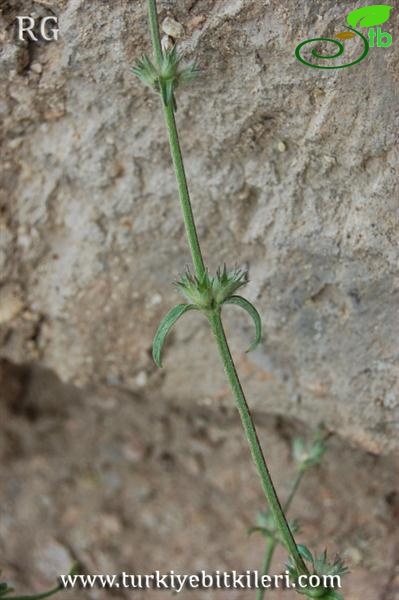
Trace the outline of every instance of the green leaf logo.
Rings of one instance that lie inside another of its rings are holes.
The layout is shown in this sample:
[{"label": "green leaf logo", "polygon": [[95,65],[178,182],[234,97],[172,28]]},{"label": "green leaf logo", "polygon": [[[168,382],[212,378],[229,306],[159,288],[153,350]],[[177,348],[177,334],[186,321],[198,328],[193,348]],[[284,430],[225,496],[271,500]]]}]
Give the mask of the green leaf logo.
[{"label": "green leaf logo", "polygon": [[347,21],[349,25],[355,28],[358,27],[372,27],[383,24],[389,19],[392,6],[382,5],[371,5],[366,7],[360,8],[353,11],[347,16]]}]

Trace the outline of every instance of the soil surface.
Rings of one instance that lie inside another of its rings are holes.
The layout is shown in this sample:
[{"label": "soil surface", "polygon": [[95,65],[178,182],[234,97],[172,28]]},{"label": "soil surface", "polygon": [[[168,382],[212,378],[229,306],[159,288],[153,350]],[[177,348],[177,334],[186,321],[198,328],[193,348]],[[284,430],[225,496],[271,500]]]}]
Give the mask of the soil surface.
[{"label": "soil surface", "polygon": [[[260,534],[247,535],[247,530],[255,521],[257,512],[264,509],[263,497],[235,409],[216,400],[203,406],[188,397],[185,408],[158,400],[156,388],[140,396],[107,387],[81,391],[61,383],[51,372],[30,366],[18,367],[3,363],[1,372],[2,408],[0,519],[0,547],[4,576],[20,590],[39,590],[52,585],[56,576],[67,572],[74,561],[79,561],[81,573],[151,573],[155,570],[194,573],[200,571],[260,569],[264,545]],[[399,461],[359,451],[337,436],[331,436],[323,465],[307,473],[290,513],[301,522],[300,541],[320,552],[327,548],[333,557],[337,551],[347,562],[352,572],[343,579],[346,600],[399,600],[399,542],[397,534],[399,499],[397,484]],[[286,496],[294,470],[291,458],[291,437],[311,433],[298,422],[254,414],[280,496]],[[92,591],[67,591],[59,598],[171,598],[171,592]],[[204,599],[254,599],[253,591],[185,591],[180,597]],[[280,549],[273,562],[272,573],[283,573],[287,554]],[[273,591],[273,597],[292,598],[295,593]]]}]

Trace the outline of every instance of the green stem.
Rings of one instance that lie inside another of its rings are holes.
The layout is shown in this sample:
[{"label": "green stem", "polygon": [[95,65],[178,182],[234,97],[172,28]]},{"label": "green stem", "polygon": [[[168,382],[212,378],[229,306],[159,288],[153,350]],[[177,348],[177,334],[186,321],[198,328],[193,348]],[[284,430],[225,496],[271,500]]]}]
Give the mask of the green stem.
[{"label": "green stem", "polygon": [[[263,489],[270,507],[270,509],[287,549],[295,562],[299,571],[304,574],[309,574],[306,566],[298,550],[280,504],[270,476],[251,415],[232,358],[223,327],[219,310],[211,312],[208,316],[219,350],[224,367],[233,391],[238,409],[254,461],[260,476]],[[205,267],[200,247],[192,210],[188,188],[175,119],[172,103],[164,106],[164,111],[173,163],[174,166],[185,227],[194,267],[197,276],[201,277],[205,272]],[[159,31],[156,0],[148,0],[148,10],[152,41],[155,55],[158,65],[162,62],[162,50]]]},{"label": "green stem", "polygon": [[180,203],[188,241],[195,270],[197,277],[201,278],[205,272],[205,267],[200,247],[190,200],[189,192],[186,177],[178,135],[173,106],[171,102],[170,104],[164,107],[164,111],[173,163],[174,165],[179,194]]},{"label": "green stem", "polygon": [[154,52],[157,65],[159,67],[161,66],[163,55],[160,36],[156,0],[148,0],[148,13],[150,29],[152,44]]},{"label": "green stem", "polygon": [[[261,577],[267,575],[270,570],[271,563],[275,549],[277,546],[277,541],[273,538],[268,540],[266,544],[265,552],[263,562],[262,564]],[[291,486],[290,492],[286,501],[284,505],[284,512],[287,513],[301,482],[302,478],[304,474],[304,470],[300,469],[297,473],[295,477]],[[265,588],[259,588],[257,591],[256,600],[263,600],[265,595]]]},{"label": "green stem", "polygon": [[[261,577],[266,575],[269,573],[272,559],[275,549],[277,545],[276,540],[272,538],[267,541],[264,557],[262,565]],[[257,591],[256,600],[263,600],[265,593],[265,588],[261,587]]]},{"label": "green stem", "polygon": [[298,489],[305,471],[303,470],[305,469],[300,468],[300,469],[297,473],[294,479],[287,499],[284,505],[284,510],[286,513],[289,509],[296,493]]},{"label": "green stem", "polygon": [[[200,247],[193,214],[185,170],[176,124],[174,113],[173,102],[168,105],[164,105],[164,112],[170,146],[171,153],[178,186],[179,198],[188,241],[196,274],[200,278],[205,274],[205,267]],[[152,43],[157,64],[160,66],[163,56],[160,38],[156,2],[156,0],[148,0],[148,12]]]},{"label": "green stem", "polygon": [[236,370],[226,337],[220,314],[220,310],[215,310],[208,315],[211,326],[228,379],[235,397],[237,407],[246,435],[254,462],[261,479],[262,486],[271,512],[277,527],[281,534],[285,547],[294,560],[299,570],[304,574],[308,574],[307,568],[299,552],[283,511],[271,478],[248,405]]}]

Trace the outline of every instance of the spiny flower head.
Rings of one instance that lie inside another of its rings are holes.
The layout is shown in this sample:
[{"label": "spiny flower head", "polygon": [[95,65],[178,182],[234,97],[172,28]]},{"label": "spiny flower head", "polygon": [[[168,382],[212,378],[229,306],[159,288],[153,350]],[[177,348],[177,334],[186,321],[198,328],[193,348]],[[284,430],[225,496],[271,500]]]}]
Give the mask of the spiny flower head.
[{"label": "spiny flower head", "polygon": [[160,76],[164,81],[174,79],[176,86],[183,83],[188,83],[194,80],[197,76],[199,72],[195,62],[188,63],[184,67],[182,64],[182,57],[174,45],[171,49],[164,52],[162,63],[160,69]]},{"label": "spiny flower head", "polygon": [[135,65],[132,70],[135,75],[146,85],[152,88],[157,91],[159,91],[159,76],[157,68],[153,64],[149,58],[145,54],[141,58],[137,59]]},{"label": "spiny flower head", "polygon": [[182,66],[182,58],[175,46],[164,52],[160,66],[157,66],[145,55],[136,61],[136,63],[132,70],[135,75],[144,83],[162,96],[165,105],[169,105],[173,100],[173,94],[179,85],[191,82],[197,77],[199,70],[194,62]]},{"label": "spiny flower head", "polygon": [[315,574],[316,573],[319,575],[343,576],[349,572],[349,570],[342,559],[338,556],[336,556],[333,561],[329,561],[327,555],[326,549],[320,556],[315,555],[313,562]]},{"label": "spiny flower head", "polygon": [[200,277],[193,275],[188,269],[176,284],[187,300],[201,309],[209,309],[219,306],[229,298],[233,296],[236,291],[248,282],[247,272],[239,269],[228,271],[225,264],[223,268],[219,268],[215,276],[211,276],[207,271]]},{"label": "spiny flower head", "polygon": [[225,300],[233,295],[237,290],[248,282],[248,274],[246,270],[236,269],[232,271],[227,271],[226,265],[224,264],[223,268],[218,268],[216,275],[213,281],[213,288],[215,300],[217,304],[222,304]]},{"label": "spiny flower head", "polygon": [[300,437],[294,438],[292,445],[293,456],[295,461],[297,462],[301,470],[306,470],[321,463],[326,450],[325,437],[322,430],[318,429],[313,439],[308,442],[304,439]]},{"label": "spiny flower head", "polygon": [[202,309],[211,308],[213,304],[212,288],[213,278],[206,271],[202,276],[198,277],[192,273],[187,269],[183,276],[175,283],[183,295],[189,302]]},{"label": "spiny flower head", "polygon": [[[341,577],[347,574],[349,570],[340,557],[336,556],[331,562],[328,558],[326,549],[321,555],[313,555],[305,545],[298,544],[298,550],[302,556],[311,566],[311,574],[316,575],[322,580],[324,576],[331,577]],[[323,587],[322,584],[318,587],[300,588],[297,585],[297,591],[301,594],[305,595],[310,598],[318,598],[322,600],[342,600],[342,596],[336,590],[331,587]],[[299,577],[302,573],[298,571],[297,567],[291,558],[286,566],[293,582],[297,583]]]}]

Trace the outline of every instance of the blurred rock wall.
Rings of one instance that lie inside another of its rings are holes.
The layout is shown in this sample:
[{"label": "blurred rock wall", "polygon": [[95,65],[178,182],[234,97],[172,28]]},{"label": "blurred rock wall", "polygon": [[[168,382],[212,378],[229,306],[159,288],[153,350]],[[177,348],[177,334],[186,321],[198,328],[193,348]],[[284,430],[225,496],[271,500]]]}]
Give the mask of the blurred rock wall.
[{"label": "blurred rock wall", "polygon": [[[398,446],[399,410],[398,387],[398,198],[397,189],[398,73],[398,22],[396,12],[384,27],[394,36],[391,48],[373,48],[366,59],[354,67],[329,71],[305,67],[294,57],[295,46],[305,39],[339,33],[347,13],[359,4],[320,0],[221,0],[161,1],[161,18],[172,17],[185,27],[179,46],[189,58],[196,56],[203,73],[196,83],[178,93],[178,120],[199,231],[209,269],[214,271],[220,263],[250,267],[250,282],[246,294],[261,310],[265,333],[262,345],[251,355],[242,354],[252,333],[247,317],[232,307],[225,310],[226,323],[251,404],[260,412],[292,415],[311,425],[323,420],[329,428],[374,453],[388,452]],[[36,362],[55,371],[63,380],[79,386],[99,384],[136,391],[145,387],[149,400],[185,406],[232,402],[205,320],[197,315],[185,317],[176,328],[166,352],[164,372],[156,371],[150,355],[152,336],[162,315],[178,300],[172,282],[189,261],[159,101],[130,74],[134,59],[150,49],[144,1],[23,0],[2,2],[2,52],[0,56],[3,185],[0,200],[0,336],[2,356],[16,363]],[[60,36],[58,42],[16,42],[16,15],[59,15]],[[351,60],[362,51],[354,40],[346,45]]]}]

